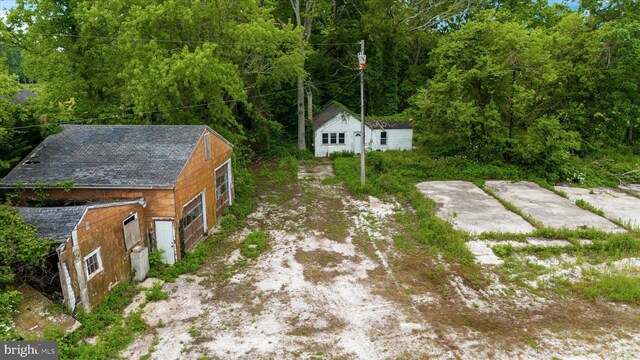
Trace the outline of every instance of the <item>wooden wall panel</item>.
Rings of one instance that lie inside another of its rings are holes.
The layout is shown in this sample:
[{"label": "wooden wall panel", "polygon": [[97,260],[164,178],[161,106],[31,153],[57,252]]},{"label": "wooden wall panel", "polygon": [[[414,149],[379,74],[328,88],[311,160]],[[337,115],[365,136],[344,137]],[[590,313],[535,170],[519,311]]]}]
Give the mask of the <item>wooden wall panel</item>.
[{"label": "wooden wall panel", "polygon": [[[232,157],[233,148],[210,132],[211,150],[211,158],[207,160],[205,154],[204,135],[200,140],[177,181],[175,187],[175,210],[177,223],[182,217],[182,212],[183,206],[190,202],[192,199],[203,191],[205,192],[207,220],[206,228],[209,229],[215,225],[217,220],[215,214],[215,168],[221,165]],[[176,226],[176,234],[179,232]],[[177,244],[179,247],[179,240]]]}]

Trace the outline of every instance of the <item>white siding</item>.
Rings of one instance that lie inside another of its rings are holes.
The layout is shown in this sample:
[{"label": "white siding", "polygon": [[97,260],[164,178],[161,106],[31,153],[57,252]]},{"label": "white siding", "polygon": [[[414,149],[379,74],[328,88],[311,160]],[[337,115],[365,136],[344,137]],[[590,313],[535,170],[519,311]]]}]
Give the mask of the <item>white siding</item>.
[{"label": "white siding", "polygon": [[413,129],[393,129],[385,130],[387,133],[387,145],[380,145],[381,134],[382,130],[378,129],[374,129],[373,134],[374,140],[372,146],[373,150],[412,150],[412,145]]},{"label": "white siding", "polygon": [[[360,132],[360,121],[347,113],[343,113],[330,120],[314,132],[315,157],[325,157],[334,152],[348,151],[353,153],[354,149],[354,144],[355,134]],[[365,134],[366,148],[369,150],[412,150],[412,145],[413,129],[399,129],[387,130],[387,146],[380,146],[380,129],[371,130],[368,126],[365,126]],[[322,144],[322,133],[345,133],[345,144]]]},{"label": "white siding", "polygon": [[[345,151],[354,152],[354,144],[355,134],[360,132],[361,128],[360,121],[348,114],[342,113],[332,119],[316,130],[314,134],[315,156],[318,157],[325,157],[330,155],[331,153]],[[345,144],[322,144],[322,133],[345,133]],[[365,125],[365,139],[368,143],[371,139],[371,129]]]}]

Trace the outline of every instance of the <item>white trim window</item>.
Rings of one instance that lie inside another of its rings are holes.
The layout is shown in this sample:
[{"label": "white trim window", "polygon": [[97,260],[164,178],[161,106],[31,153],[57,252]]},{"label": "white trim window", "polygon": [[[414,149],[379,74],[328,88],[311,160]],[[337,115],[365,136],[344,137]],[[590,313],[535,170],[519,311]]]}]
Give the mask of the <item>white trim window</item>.
[{"label": "white trim window", "polygon": [[346,133],[343,132],[339,133],[322,133],[322,144],[325,145],[344,145],[345,143],[345,134]]},{"label": "white trim window", "polygon": [[385,146],[387,145],[388,137],[388,133],[386,131],[382,131],[380,134],[380,145]]},{"label": "white trim window", "polygon": [[87,276],[87,280],[91,279],[98,274],[103,271],[103,266],[100,251],[100,247],[92,252],[88,255],[84,257],[85,272]]}]

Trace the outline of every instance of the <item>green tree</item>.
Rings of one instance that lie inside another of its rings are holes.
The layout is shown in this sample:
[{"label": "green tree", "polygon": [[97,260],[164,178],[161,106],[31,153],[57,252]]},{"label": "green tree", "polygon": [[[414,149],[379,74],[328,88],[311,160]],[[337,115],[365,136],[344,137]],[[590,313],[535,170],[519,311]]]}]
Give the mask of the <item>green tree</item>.
[{"label": "green tree", "polygon": [[13,285],[17,278],[22,278],[31,272],[34,268],[42,266],[46,256],[52,251],[52,243],[48,240],[39,238],[34,228],[26,223],[16,210],[6,205],[0,205],[0,339],[13,339],[17,337],[11,326],[13,314],[20,300],[20,294]]},{"label": "green tree", "polygon": [[[205,123],[224,132],[234,140],[243,140],[244,129],[265,121],[263,94],[279,90],[303,73],[299,31],[291,25],[276,23],[269,8],[253,0],[213,2],[196,2],[184,0],[156,1],[33,1],[21,0],[8,16],[8,21],[19,44],[25,49],[25,67],[38,74],[40,79],[47,81],[47,87],[42,99],[42,107],[48,121],[56,121],[61,108],[70,109],[74,119],[98,123],[167,123],[182,124]],[[28,29],[21,34],[20,29],[25,23]]]}]

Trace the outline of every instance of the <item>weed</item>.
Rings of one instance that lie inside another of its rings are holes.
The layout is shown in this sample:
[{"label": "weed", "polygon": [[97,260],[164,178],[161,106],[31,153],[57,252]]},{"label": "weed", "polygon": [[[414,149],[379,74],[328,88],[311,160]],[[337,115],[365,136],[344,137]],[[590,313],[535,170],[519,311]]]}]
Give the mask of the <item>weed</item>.
[{"label": "weed", "polygon": [[167,293],[162,290],[162,284],[158,283],[151,288],[151,289],[146,292],[146,300],[150,302],[155,301],[167,300],[169,296],[168,295]]},{"label": "weed", "polygon": [[261,231],[254,231],[249,234],[245,239],[242,244],[241,250],[241,254],[246,257],[251,259],[255,259],[262,253],[265,248],[267,243],[266,238],[266,234]]}]

